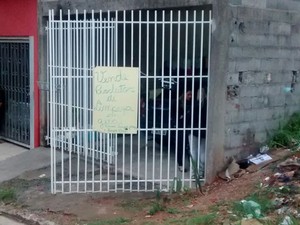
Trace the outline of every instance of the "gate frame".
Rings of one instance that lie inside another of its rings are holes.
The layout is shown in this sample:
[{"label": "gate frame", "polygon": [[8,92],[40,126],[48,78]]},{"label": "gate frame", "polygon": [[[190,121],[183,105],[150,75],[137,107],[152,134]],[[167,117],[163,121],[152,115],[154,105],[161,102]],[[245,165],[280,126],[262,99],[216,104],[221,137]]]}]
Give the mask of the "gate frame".
[{"label": "gate frame", "polygon": [[[212,31],[212,26],[211,9],[210,11],[210,16],[209,25],[210,23],[209,30],[209,49],[209,57],[210,59]],[[52,165],[52,164],[56,165],[56,148],[52,149],[52,146],[51,144],[51,167]],[[55,183],[51,185],[51,189],[52,193],[57,193],[57,190],[53,186],[57,184],[57,182],[55,178]],[[54,174],[55,174],[56,168],[52,168],[51,171],[51,180]],[[69,182],[72,183],[72,180],[68,181],[61,180],[63,181],[60,182],[63,186],[65,182]],[[208,75],[208,87],[210,82],[209,75],[210,74],[208,71],[207,77]],[[53,11],[53,10],[48,13],[50,18],[50,13],[53,18]],[[70,11],[68,11],[68,21],[66,22],[69,22],[70,15]],[[206,166],[207,168],[207,163],[205,163],[205,173],[204,171],[205,175],[207,171]],[[60,10],[60,21],[62,21],[62,13]],[[51,88],[51,83],[52,81],[50,77],[50,79],[50,90]],[[63,152],[64,152],[62,149],[61,154],[63,158]],[[210,68],[210,62],[208,65],[208,68]],[[85,180],[85,185],[87,184],[87,180]],[[85,189],[84,193],[85,192],[90,192]],[[51,139],[50,137],[51,143],[53,138],[51,137]],[[55,162],[53,163],[52,162],[52,158]],[[52,128],[51,130],[51,134],[53,132]],[[66,192],[65,191],[64,192],[62,188],[62,193]],[[87,161],[86,159],[86,155],[85,157],[85,161]],[[84,15],[86,12],[87,11],[84,11]],[[207,149],[207,144],[206,145],[206,151]],[[93,9],[92,11],[92,16],[93,14]],[[50,100],[51,98],[51,93],[50,95]],[[207,142],[207,138],[205,142],[207,143]],[[71,151],[68,152],[71,154]],[[50,109],[50,113],[51,115],[51,111]],[[144,191],[148,191],[147,189]],[[55,151],[52,152],[52,150],[53,150]],[[109,183],[110,181],[106,182]],[[210,70],[211,69],[207,70],[210,71]],[[210,94],[208,93],[207,93],[208,95]],[[49,101],[52,102],[52,100]],[[209,108],[208,106],[207,110]],[[62,160],[64,159],[62,158],[61,158]],[[63,175],[62,175],[63,177],[65,176]],[[206,177],[206,175],[203,176]],[[132,191],[131,188],[130,191]],[[79,193],[79,191],[76,192]],[[50,12],[52,12],[52,15],[51,13]],[[203,19],[202,22],[204,21]],[[207,125],[207,120],[206,123]],[[109,171],[109,166],[108,169]],[[94,168],[93,171],[94,173]],[[93,181],[94,183],[94,178]],[[131,179],[130,182],[132,181]]]},{"label": "gate frame", "polygon": [[0,37],[0,42],[13,43],[28,43],[29,45],[29,95],[30,103],[29,101],[30,107],[30,116],[29,114],[30,120],[30,144],[28,145],[11,139],[0,136],[3,140],[6,140],[10,142],[27,148],[32,149],[34,148],[34,134],[35,136],[34,129],[35,125],[34,116],[34,111],[35,107],[34,98],[35,93],[34,92],[34,38],[35,37],[31,36],[26,37],[26,36],[21,37],[13,36],[7,36],[3,37]]}]

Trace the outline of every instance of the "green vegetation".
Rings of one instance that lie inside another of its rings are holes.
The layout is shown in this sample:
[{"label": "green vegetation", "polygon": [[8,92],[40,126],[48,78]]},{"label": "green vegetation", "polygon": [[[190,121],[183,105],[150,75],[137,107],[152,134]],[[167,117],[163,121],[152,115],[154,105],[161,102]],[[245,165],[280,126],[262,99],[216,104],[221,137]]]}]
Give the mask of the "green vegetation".
[{"label": "green vegetation", "polygon": [[130,220],[122,217],[118,217],[118,218],[106,220],[104,220],[88,223],[88,225],[114,225],[127,224],[131,221]]},{"label": "green vegetation", "polygon": [[189,217],[178,219],[171,219],[165,224],[176,225],[183,225],[181,224],[188,225],[209,225],[214,224],[215,221],[217,217],[216,214],[208,214],[206,215],[196,215]]},{"label": "green vegetation", "polygon": [[0,191],[0,199],[1,201],[6,203],[14,201],[16,198],[16,194],[15,189],[9,188],[1,188]]},{"label": "green vegetation", "polygon": [[293,114],[285,125],[280,127],[273,136],[270,140],[268,144],[271,147],[285,147],[293,149],[298,149],[300,146],[300,113],[296,113],[294,114]]},{"label": "green vegetation", "polygon": [[164,205],[161,199],[161,194],[160,190],[157,190],[156,193],[156,199],[149,211],[149,215],[153,215],[157,213],[157,212],[164,211],[166,207]]}]

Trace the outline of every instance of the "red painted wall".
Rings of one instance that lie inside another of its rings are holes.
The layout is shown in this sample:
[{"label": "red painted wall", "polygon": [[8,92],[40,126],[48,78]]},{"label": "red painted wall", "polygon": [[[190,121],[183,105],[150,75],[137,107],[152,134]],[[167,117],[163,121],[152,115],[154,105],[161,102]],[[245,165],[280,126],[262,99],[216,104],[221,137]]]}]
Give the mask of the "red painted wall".
[{"label": "red painted wall", "polygon": [[34,96],[35,110],[34,108],[35,122],[34,132],[35,134],[34,143],[34,147],[38,147],[40,142],[39,131],[39,90],[37,85],[38,77],[38,34],[37,11],[37,0],[0,0],[0,36],[20,37],[24,37],[33,36],[34,42],[34,92]]}]

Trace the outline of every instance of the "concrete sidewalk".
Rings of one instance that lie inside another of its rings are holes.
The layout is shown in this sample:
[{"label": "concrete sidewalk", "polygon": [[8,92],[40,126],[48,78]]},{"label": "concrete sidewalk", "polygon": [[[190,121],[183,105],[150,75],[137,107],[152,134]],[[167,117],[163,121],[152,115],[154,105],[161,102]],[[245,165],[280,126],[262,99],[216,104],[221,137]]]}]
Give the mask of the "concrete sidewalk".
[{"label": "concrete sidewalk", "polygon": [[24,172],[38,169],[46,167],[50,165],[50,148],[45,148],[41,147],[36,149],[31,150],[6,142],[2,142],[4,143],[0,143],[0,183],[4,181],[12,179],[24,173]]},{"label": "concrete sidewalk", "polygon": [[24,225],[26,224],[22,223],[16,221],[0,215],[0,225]]}]

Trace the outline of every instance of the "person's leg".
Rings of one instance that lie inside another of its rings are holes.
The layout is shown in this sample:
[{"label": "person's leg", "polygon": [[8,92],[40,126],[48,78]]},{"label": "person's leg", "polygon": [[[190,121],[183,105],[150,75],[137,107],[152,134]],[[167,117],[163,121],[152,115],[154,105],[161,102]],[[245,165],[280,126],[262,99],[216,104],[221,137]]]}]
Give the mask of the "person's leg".
[{"label": "person's leg", "polygon": [[[188,166],[189,156],[189,150],[185,147],[188,146],[188,141],[187,134],[184,135],[184,131],[178,131],[178,136],[177,134],[178,139],[177,156],[177,160],[180,172],[181,171],[185,170],[183,171],[187,172],[188,170],[189,164]],[[185,138],[185,143],[184,141]],[[184,166],[185,168],[182,167]],[[183,163],[184,162],[186,163]]]}]

